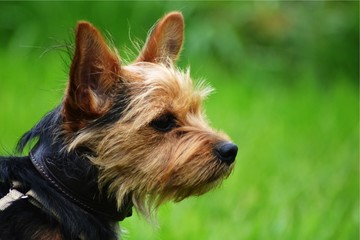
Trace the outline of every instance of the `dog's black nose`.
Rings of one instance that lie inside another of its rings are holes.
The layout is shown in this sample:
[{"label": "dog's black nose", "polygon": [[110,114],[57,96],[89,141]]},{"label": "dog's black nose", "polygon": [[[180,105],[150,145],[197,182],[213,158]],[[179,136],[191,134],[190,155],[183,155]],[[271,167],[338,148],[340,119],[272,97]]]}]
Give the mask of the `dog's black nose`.
[{"label": "dog's black nose", "polygon": [[223,162],[229,165],[234,162],[235,158],[237,154],[238,149],[237,145],[234,144],[230,142],[225,142],[220,144],[215,147],[215,152],[218,158]]}]

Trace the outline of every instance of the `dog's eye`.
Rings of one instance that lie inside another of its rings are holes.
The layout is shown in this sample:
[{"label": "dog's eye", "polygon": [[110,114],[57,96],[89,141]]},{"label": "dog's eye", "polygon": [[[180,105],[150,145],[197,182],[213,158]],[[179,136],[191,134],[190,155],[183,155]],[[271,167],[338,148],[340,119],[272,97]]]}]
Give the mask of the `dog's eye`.
[{"label": "dog's eye", "polygon": [[162,132],[167,132],[171,131],[175,126],[176,128],[176,121],[175,117],[171,114],[166,114],[154,120],[150,123],[150,126],[155,129]]}]

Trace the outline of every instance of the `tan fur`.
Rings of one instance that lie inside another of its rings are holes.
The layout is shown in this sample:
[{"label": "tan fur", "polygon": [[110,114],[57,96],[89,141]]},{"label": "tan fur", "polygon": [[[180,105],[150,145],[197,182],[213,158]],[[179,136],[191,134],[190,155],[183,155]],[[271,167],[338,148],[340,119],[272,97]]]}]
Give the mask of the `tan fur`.
[{"label": "tan fur", "polygon": [[[221,163],[214,153],[215,144],[229,140],[226,135],[215,131],[209,127],[202,108],[202,101],[213,90],[201,81],[194,87],[189,68],[184,72],[175,67],[174,63],[181,49],[183,36],[183,19],[181,13],[171,13],[160,20],[151,33],[144,48],[135,62],[127,66],[112,67],[114,60],[113,53],[102,43],[97,45],[95,53],[99,51],[98,55],[101,59],[93,63],[89,62],[88,68],[94,68],[95,63],[100,76],[98,80],[99,86],[90,88],[93,94],[85,94],[85,98],[97,100],[89,102],[92,107],[81,111],[89,111],[86,120],[90,122],[94,114],[104,114],[115,101],[111,94],[126,89],[127,99],[127,105],[122,114],[121,118],[115,123],[100,129],[89,129],[84,126],[73,126],[71,121],[67,122],[67,128],[69,132],[76,130],[76,136],[70,139],[69,150],[82,146],[88,147],[96,154],[88,158],[100,168],[100,186],[109,185],[109,195],[116,196],[120,208],[125,195],[131,193],[135,207],[143,214],[148,215],[152,208],[168,200],[179,201],[191,195],[201,195],[220,183],[228,176],[233,168],[233,164],[229,165]],[[170,114],[176,118],[176,127],[168,132],[158,131],[151,126],[151,122],[165,114]],[[95,37],[95,42],[103,41],[98,32],[91,26],[83,26],[82,33],[87,35],[87,43]],[[112,81],[106,81],[103,77],[109,68],[116,75],[116,81],[113,74],[107,75]],[[78,109],[68,104],[62,112],[67,119],[67,107]],[[80,44],[83,51],[89,53],[88,44],[84,46]],[[81,77],[76,80],[86,83]],[[77,88],[84,87],[84,84],[79,84]],[[69,93],[64,103],[69,101]],[[69,85],[68,93],[73,89]],[[73,62],[73,66],[77,66],[77,62]],[[77,58],[82,59],[81,53]],[[105,62],[109,60],[111,64]]]}]

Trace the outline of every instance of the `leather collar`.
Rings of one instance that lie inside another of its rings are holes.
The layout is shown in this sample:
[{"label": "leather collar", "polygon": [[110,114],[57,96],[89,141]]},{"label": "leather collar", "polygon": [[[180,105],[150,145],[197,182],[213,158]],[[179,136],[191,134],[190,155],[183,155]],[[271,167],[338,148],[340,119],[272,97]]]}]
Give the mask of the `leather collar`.
[{"label": "leather collar", "polygon": [[54,187],[70,200],[86,211],[94,214],[103,218],[115,221],[120,221],[132,215],[132,208],[133,206],[130,193],[125,199],[122,206],[118,210],[116,199],[108,196],[107,191],[101,191],[97,183],[97,172],[85,175],[83,173],[79,175],[79,171],[75,171],[63,163],[62,159],[51,158],[43,156],[43,150],[40,145],[36,149],[32,149],[29,154],[31,161],[40,174]]}]

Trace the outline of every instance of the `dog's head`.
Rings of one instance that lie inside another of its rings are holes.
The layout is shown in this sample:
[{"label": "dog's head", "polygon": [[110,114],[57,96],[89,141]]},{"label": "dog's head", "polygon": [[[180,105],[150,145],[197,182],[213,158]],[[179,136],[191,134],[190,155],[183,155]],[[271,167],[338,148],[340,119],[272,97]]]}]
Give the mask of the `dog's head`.
[{"label": "dog's head", "polygon": [[209,127],[202,109],[202,101],[212,90],[201,82],[194,86],[188,70],[183,72],[174,65],[183,45],[184,20],[181,13],[173,12],[160,19],[151,31],[143,48],[134,62],[128,65],[123,65],[118,54],[107,46],[100,33],[90,23],[80,22],[76,30],[75,52],[71,66],[69,82],[62,107],[63,128],[69,142],[69,152],[80,147],[88,147],[92,153],[88,157],[100,170],[99,186],[107,186],[110,194],[116,196],[120,207],[125,195],[131,194],[134,203],[138,210],[144,211],[146,206],[157,206],[164,201],[169,200],[179,201],[191,195],[200,195],[217,185],[230,174],[237,152],[237,148],[224,133],[219,133]]}]

